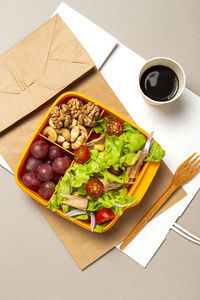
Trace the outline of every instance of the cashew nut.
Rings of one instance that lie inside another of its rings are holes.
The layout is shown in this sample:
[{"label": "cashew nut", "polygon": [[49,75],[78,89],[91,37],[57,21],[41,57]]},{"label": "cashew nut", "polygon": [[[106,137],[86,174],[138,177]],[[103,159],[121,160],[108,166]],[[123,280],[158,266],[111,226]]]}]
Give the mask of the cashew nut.
[{"label": "cashew nut", "polygon": [[52,118],[50,118],[49,121],[49,125],[53,128],[55,129],[56,127],[53,122]]},{"label": "cashew nut", "polygon": [[61,134],[68,143],[70,140],[71,134],[69,129],[65,128],[60,128],[62,129],[58,129],[56,130],[57,134]]},{"label": "cashew nut", "polygon": [[[74,133],[74,139],[72,139],[72,130],[71,132],[71,140],[72,144],[71,145],[72,149],[77,149],[80,145],[84,143],[87,137],[87,131],[85,127],[81,125],[77,125],[79,126],[76,126],[72,129],[77,134],[75,135]],[[78,127],[78,129],[76,128]],[[79,131],[79,135],[78,133]]]},{"label": "cashew nut", "polygon": [[67,127],[70,129],[71,129],[75,126],[76,126],[78,121],[77,120],[73,118],[71,124]]},{"label": "cashew nut", "polygon": [[51,141],[56,142],[57,138],[57,134],[55,130],[55,129],[50,126],[47,126],[42,132],[42,134],[51,140]]},{"label": "cashew nut", "polygon": [[86,139],[87,135],[87,131],[85,127],[81,125],[78,125],[78,126],[80,130],[80,135],[85,137]]},{"label": "cashew nut", "polygon": [[62,135],[58,135],[57,138],[57,142],[60,144],[64,143],[65,139]]},{"label": "cashew nut", "polygon": [[68,149],[70,148],[70,143],[66,141],[61,145],[65,148]]},{"label": "cashew nut", "polygon": [[83,144],[86,138],[82,135],[80,136],[79,136],[75,142],[71,144],[72,149],[74,149],[74,150],[78,148],[79,148],[80,145]]},{"label": "cashew nut", "polygon": [[72,143],[75,142],[75,141],[78,137],[80,133],[80,131],[79,126],[74,126],[71,131],[71,141]]}]

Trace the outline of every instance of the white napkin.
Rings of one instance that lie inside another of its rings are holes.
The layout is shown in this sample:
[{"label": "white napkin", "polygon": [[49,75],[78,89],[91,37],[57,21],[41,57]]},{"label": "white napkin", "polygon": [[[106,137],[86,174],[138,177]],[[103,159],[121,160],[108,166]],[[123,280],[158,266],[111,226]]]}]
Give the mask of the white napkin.
[{"label": "white napkin", "polygon": [[[155,139],[165,148],[166,152],[165,161],[173,173],[177,166],[188,156],[195,151],[200,152],[200,147],[197,140],[198,133],[200,129],[200,124],[198,121],[198,112],[200,112],[200,98],[186,89],[182,98],[176,103],[161,107],[154,107],[146,104],[143,100],[139,92],[137,84],[138,73],[145,60],[123,45],[119,44],[105,63],[105,61],[117,43],[117,40],[93,23],[62,2],[53,14],[58,13],[78,38],[95,62],[97,67],[100,68],[104,62],[101,72],[109,84],[136,122],[148,132],[155,131]],[[183,212],[199,187],[199,175],[184,187],[188,194],[185,198],[153,220],[145,227],[123,251],[125,253],[145,267],[152,257],[156,252],[164,240],[171,226]],[[0,156],[0,165],[2,165],[10,171],[9,167]]]}]

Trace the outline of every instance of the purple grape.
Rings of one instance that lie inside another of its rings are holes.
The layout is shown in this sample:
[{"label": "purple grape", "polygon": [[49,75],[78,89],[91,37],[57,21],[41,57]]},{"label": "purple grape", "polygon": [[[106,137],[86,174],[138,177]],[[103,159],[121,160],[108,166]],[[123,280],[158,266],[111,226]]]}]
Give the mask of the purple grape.
[{"label": "purple grape", "polygon": [[52,179],[54,175],[54,174],[53,170],[51,166],[45,163],[43,163],[39,165],[36,169],[36,173],[38,177],[39,180],[44,181],[48,181]]},{"label": "purple grape", "polygon": [[52,195],[55,189],[55,184],[53,182],[49,181],[47,182],[42,183],[38,191],[39,195],[43,198],[45,199],[49,199]]},{"label": "purple grape", "polygon": [[45,141],[41,140],[38,140],[32,144],[31,149],[31,153],[33,157],[39,159],[43,158],[47,155],[49,146],[48,145]]},{"label": "purple grape", "polygon": [[53,146],[50,146],[48,154],[49,159],[52,161],[57,158],[62,156],[63,154],[63,150],[57,146],[55,145],[51,145]]},{"label": "purple grape", "polygon": [[69,164],[68,160],[63,157],[58,157],[60,158],[57,158],[53,161],[52,166],[53,169],[55,173],[60,175],[64,175],[66,170],[69,168]]},{"label": "purple grape", "polygon": [[23,183],[29,188],[33,190],[38,190],[39,186],[40,188],[41,183],[38,178],[36,174],[37,173],[32,172],[28,172],[24,174],[22,178]]},{"label": "purple grape", "polygon": [[34,172],[38,165],[39,165],[43,162],[42,161],[33,157],[29,157],[26,162],[26,170],[32,172]]},{"label": "purple grape", "polygon": [[60,177],[60,175],[56,174],[55,174],[52,180],[56,185],[58,184]]}]

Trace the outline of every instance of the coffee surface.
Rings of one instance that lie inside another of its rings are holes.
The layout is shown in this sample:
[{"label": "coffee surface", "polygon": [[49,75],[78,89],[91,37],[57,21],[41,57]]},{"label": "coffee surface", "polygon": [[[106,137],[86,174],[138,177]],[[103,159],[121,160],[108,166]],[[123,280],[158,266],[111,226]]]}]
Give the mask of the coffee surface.
[{"label": "coffee surface", "polygon": [[162,102],[171,100],[175,95],[177,93],[179,84],[177,75],[176,75],[174,71],[167,67],[158,65],[159,66],[154,66],[146,70],[143,74],[140,81],[140,85],[142,90],[144,94],[153,100],[160,101]]}]

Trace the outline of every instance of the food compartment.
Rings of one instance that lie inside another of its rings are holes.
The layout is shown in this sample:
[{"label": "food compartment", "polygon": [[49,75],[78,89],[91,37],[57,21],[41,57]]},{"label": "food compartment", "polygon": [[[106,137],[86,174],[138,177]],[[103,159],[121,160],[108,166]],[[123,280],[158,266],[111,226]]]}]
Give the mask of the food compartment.
[{"label": "food compartment", "polygon": [[93,102],[87,100],[82,97],[77,96],[75,97],[65,95],[56,103],[52,106],[49,114],[46,120],[41,128],[40,134],[50,140],[54,143],[59,145],[63,148],[73,154],[77,148],[82,144],[84,144],[90,135],[93,130],[96,121],[101,115],[103,111],[102,108]]},{"label": "food compartment", "polygon": [[72,163],[73,161],[73,155],[54,144],[50,141],[38,134],[33,140],[28,147],[25,155],[21,164],[21,167],[18,171],[18,179],[20,183],[23,188],[28,194],[32,196],[34,195],[40,203],[46,205],[53,194],[55,190],[55,187],[61,178]]}]

